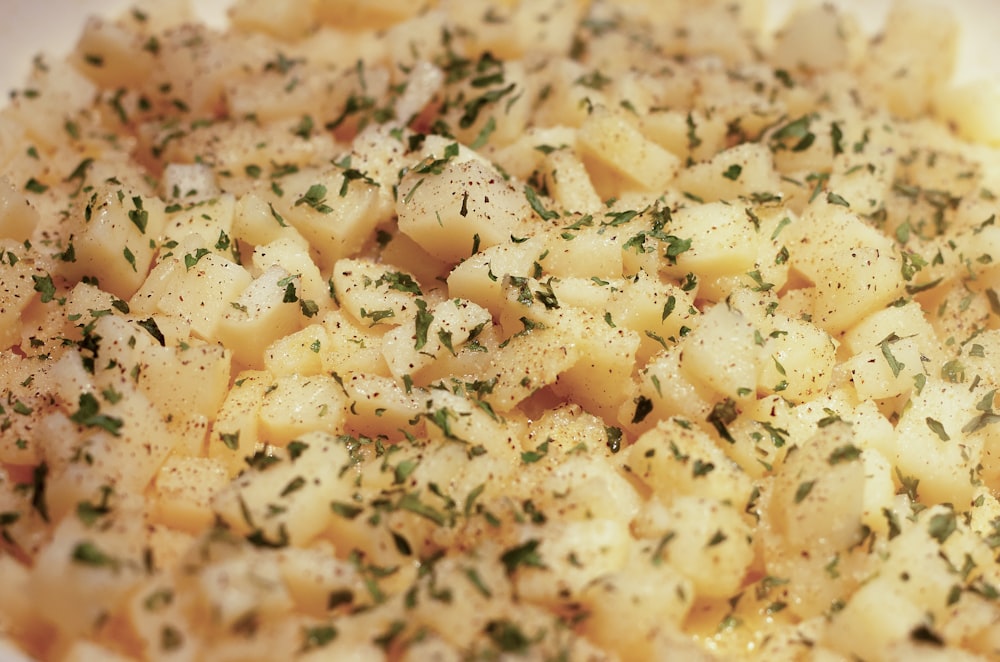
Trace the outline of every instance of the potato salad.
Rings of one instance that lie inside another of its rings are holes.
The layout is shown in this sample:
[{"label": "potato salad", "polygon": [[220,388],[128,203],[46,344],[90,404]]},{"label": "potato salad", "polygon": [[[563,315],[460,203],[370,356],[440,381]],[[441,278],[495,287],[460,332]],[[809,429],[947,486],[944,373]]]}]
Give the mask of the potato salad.
[{"label": "potato salad", "polygon": [[986,102],[997,90],[951,83],[960,29],[948,13],[899,0],[876,37],[830,5],[798,8],[775,33],[765,29],[765,2],[682,0],[236,0],[224,28],[199,24],[187,2],[142,0],[117,17],[90,18],[64,58],[40,54],[0,114],[0,637],[35,661],[276,661],[997,660],[1000,656],[1000,119]]}]

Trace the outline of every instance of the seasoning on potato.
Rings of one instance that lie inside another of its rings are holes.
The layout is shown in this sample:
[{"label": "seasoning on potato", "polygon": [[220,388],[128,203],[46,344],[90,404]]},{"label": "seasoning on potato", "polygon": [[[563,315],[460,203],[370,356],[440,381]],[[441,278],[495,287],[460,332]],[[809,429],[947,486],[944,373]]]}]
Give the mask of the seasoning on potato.
[{"label": "seasoning on potato", "polygon": [[195,23],[185,3],[141,3],[115,20],[91,19],[66,60],[42,58],[0,116],[0,633],[39,660],[415,660],[908,659],[996,659],[1000,654],[1000,404],[1000,256],[998,122],[949,84],[959,30],[942,12],[899,1],[877,40],[830,6],[802,9],[772,38],[765,36],[755,2],[470,1],[237,0],[226,32]]}]

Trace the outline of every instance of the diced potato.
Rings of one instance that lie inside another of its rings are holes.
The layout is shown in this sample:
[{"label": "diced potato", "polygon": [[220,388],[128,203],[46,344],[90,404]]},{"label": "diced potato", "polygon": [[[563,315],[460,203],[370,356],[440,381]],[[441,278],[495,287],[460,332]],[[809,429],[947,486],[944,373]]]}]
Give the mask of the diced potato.
[{"label": "diced potato", "polygon": [[662,558],[691,581],[696,597],[726,597],[742,583],[753,559],[753,552],[749,527],[734,508],[714,499],[691,496],[677,497],[666,513],[669,530],[664,532]]},{"label": "diced potato", "polygon": [[381,325],[396,326],[404,323],[418,313],[417,300],[423,293],[421,287],[409,274],[389,269],[371,260],[345,259],[338,262],[334,268],[331,284],[336,298],[342,310],[350,314],[356,323],[371,328]]},{"label": "diced potato", "polygon": [[72,218],[73,229],[69,233],[75,256],[75,261],[60,263],[60,271],[70,278],[92,277],[121,299],[129,299],[143,283],[146,278],[155,253],[155,246],[150,244],[162,231],[166,222],[163,203],[158,199],[108,187],[102,187],[90,195],[79,215]]},{"label": "diced potato", "polygon": [[668,259],[664,272],[680,278],[693,271],[704,279],[744,273],[752,269],[757,253],[758,235],[748,214],[739,206],[718,202],[684,208],[673,214],[668,230],[673,240],[663,247],[674,257]]},{"label": "diced potato", "polygon": [[857,39],[857,27],[850,16],[840,13],[831,5],[816,6],[797,11],[778,33],[771,55],[775,64],[785,69],[812,71],[846,68],[852,65],[856,57]]},{"label": "diced potato", "polygon": [[751,194],[780,190],[780,179],[774,167],[772,152],[765,145],[757,143],[744,143],[718,153],[709,161],[691,166],[679,173],[672,183],[673,187],[706,201],[733,200],[741,196],[749,197]]},{"label": "diced potato", "polygon": [[213,511],[234,530],[246,534],[256,533],[266,540],[299,546],[306,544],[322,531],[331,515],[330,500],[349,498],[350,484],[337,479],[337,473],[343,467],[349,466],[350,460],[346,446],[324,432],[314,432],[301,437],[296,455],[269,465],[266,469],[247,472],[216,494],[213,500]]},{"label": "diced potato", "polygon": [[[621,114],[594,112],[581,126],[577,138],[580,151],[596,188],[604,197],[629,186],[638,186],[644,189],[656,191],[661,190],[675,177],[681,164],[678,158],[655,143],[648,140]],[[625,184],[618,184],[618,178],[624,179]]]},{"label": "diced potato", "polygon": [[147,319],[137,325],[113,316],[103,316],[95,322],[95,331],[106,345],[101,355],[135,373],[130,377],[164,416],[181,418],[193,415],[214,417],[222,403],[229,385],[231,356],[227,350],[217,344],[185,343],[184,347],[172,347],[159,344],[158,339],[150,332],[150,328],[159,330],[154,321],[151,325]]},{"label": "diced potato", "polygon": [[[654,633],[661,632],[671,625],[679,627],[690,610],[695,594],[691,581],[667,563],[657,563],[642,556],[591,583],[584,589],[582,599],[590,614],[584,625],[586,633],[600,644],[618,652],[625,659],[638,659],[652,654],[650,650],[655,644]],[[656,579],[651,579],[647,572],[650,567]]]},{"label": "diced potato", "polygon": [[950,77],[956,62],[959,27],[954,15],[936,8],[899,2],[893,4],[886,22],[886,29],[863,64],[862,76],[866,83],[881,94],[892,112],[901,117],[912,118],[927,110],[935,93]]},{"label": "diced potato", "polygon": [[824,392],[832,381],[836,362],[836,343],[827,333],[813,324],[799,320],[784,318],[775,321],[775,330],[768,334],[761,349],[759,385],[765,392],[778,393],[792,402],[801,403]]},{"label": "diced potato", "polygon": [[[257,614],[264,622],[286,615],[292,606],[292,602],[282,581],[278,559],[273,555],[243,553],[198,560],[202,563],[194,579],[194,596],[197,600],[196,605],[207,615],[204,624],[208,635],[220,640],[219,647],[224,649],[230,640],[218,635],[234,627],[251,614]],[[259,646],[267,646],[266,636],[261,636],[262,641],[253,642]],[[245,660],[248,656],[245,650],[240,657]],[[266,635],[266,631],[257,630],[258,635]]]},{"label": "diced potato", "polygon": [[914,380],[924,376],[922,360],[918,345],[912,339],[891,335],[883,339],[876,348],[862,350],[846,362],[845,366],[850,372],[851,378],[860,400],[889,398],[907,392],[916,385]]},{"label": "diced potato", "polygon": [[38,223],[38,212],[24,196],[16,190],[10,180],[5,177],[0,177],[0,239],[11,239],[21,242],[30,239]]},{"label": "diced potato", "polygon": [[252,456],[257,445],[261,440],[261,427],[259,415],[263,398],[275,386],[275,376],[263,371],[244,371],[237,374],[231,387],[216,417],[211,435],[208,442],[207,456],[222,462],[231,478],[245,467],[244,458]]},{"label": "diced potato", "polygon": [[309,432],[318,431],[334,434],[341,432],[346,414],[347,404],[344,391],[334,378],[320,374],[308,376],[291,374],[276,377],[273,388],[266,392],[259,410],[260,424],[260,434],[270,443],[284,446],[294,439]]},{"label": "diced potato", "polygon": [[525,195],[503,179],[495,170],[477,161],[447,161],[443,165],[413,168],[400,182],[397,209],[400,230],[409,236],[432,255],[446,262],[457,263],[482,249],[508,242],[511,236],[524,236],[525,221],[531,216],[531,210]]},{"label": "diced potato", "polygon": [[828,633],[826,644],[846,655],[855,655],[863,658],[878,659],[886,655],[891,644],[903,640],[924,623],[925,616],[922,610],[891,587],[887,579],[875,578],[857,591],[845,607],[833,617]]},{"label": "diced potato", "polygon": [[334,595],[344,606],[364,604],[364,583],[355,566],[346,561],[336,558],[332,545],[318,543],[309,548],[289,548],[281,550],[278,554],[283,579],[292,598],[298,607],[310,614],[321,616],[341,605],[335,604]]},{"label": "diced potato", "polygon": [[297,276],[296,295],[300,301],[300,307],[305,315],[310,316],[326,308],[332,296],[328,284],[311,256],[309,244],[293,231],[264,244],[257,245],[251,258],[252,265],[258,272],[264,272],[275,266],[279,266],[292,276]]},{"label": "diced potato", "polygon": [[325,329],[328,342],[320,344],[320,358],[323,371],[329,373],[344,373],[365,372],[375,375],[389,376],[389,372],[381,348],[383,336],[374,329],[367,329],[356,323],[340,310],[327,313],[321,321]]},{"label": "diced potato", "polygon": [[322,354],[324,346],[331,343],[325,327],[317,323],[308,326],[296,332],[281,337],[268,346],[264,354],[264,369],[276,376],[283,376],[297,374],[307,376],[323,372]]},{"label": "diced potato", "polygon": [[563,313],[562,321],[573,328],[579,335],[578,347],[579,358],[574,365],[560,374],[553,388],[555,392],[571,398],[596,414],[612,419],[628,395],[631,379],[636,363],[635,359],[639,344],[639,334],[631,329],[612,327],[604,320],[583,311],[566,309]]},{"label": "diced potato", "polygon": [[168,315],[175,315],[191,325],[192,332],[205,339],[211,339],[231,304],[252,282],[251,276],[243,267],[216,255],[207,249],[195,244],[183,244],[177,248],[180,253],[170,255],[156,266],[141,287],[129,301],[130,306],[137,314],[148,314],[158,312]]},{"label": "diced potato", "polygon": [[994,146],[1000,145],[1000,126],[994,114],[988,111],[1000,101],[1000,86],[976,80],[957,87],[949,87],[938,92],[933,99],[936,114],[942,119],[957,127],[960,134],[966,139],[979,141]]},{"label": "diced potato", "polygon": [[699,325],[682,340],[683,352],[681,368],[690,380],[696,381],[729,398],[743,400],[756,393],[757,375],[757,362],[753,359],[758,353],[753,327],[740,312],[729,308],[726,304],[717,304],[699,318]]},{"label": "diced potato", "polygon": [[627,459],[631,474],[643,481],[664,504],[670,504],[675,497],[687,495],[706,497],[733,503],[746,503],[752,489],[750,479],[715,443],[705,432],[687,422],[675,418],[660,421],[655,428],[644,433],[629,449]]},{"label": "diced potato", "polygon": [[645,431],[654,426],[657,421],[673,416],[692,417],[696,420],[704,420],[709,414],[714,404],[715,392],[700,380],[693,380],[681,366],[685,353],[680,346],[675,346],[654,356],[640,373],[638,387],[634,390],[632,401],[626,401],[620,409],[618,420],[635,432]]},{"label": "diced potato", "polygon": [[[518,573],[515,583],[516,592],[535,603],[548,600],[550,595],[558,595],[565,600],[575,599],[593,582],[622,569],[629,555],[630,542],[622,522],[609,519],[590,518],[586,520],[563,522],[550,522],[545,526],[556,529],[551,536],[546,531],[544,543],[538,547],[538,554],[546,560],[545,567],[536,569],[530,568]],[[530,530],[522,534],[526,539],[532,535]]]},{"label": "diced potato", "polygon": [[[24,311],[36,299],[37,279],[51,278],[48,274],[43,275],[28,262],[19,258],[17,249],[12,251],[14,245],[8,241],[0,241],[0,305],[0,346],[8,348],[17,344],[21,337]],[[48,297],[55,296],[53,292],[43,296]],[[49,283],[50,279],[42,282]]]},{"label": "diced potato", "polygon": [[547,233],[544,258],[540,262],[547,273],[559,278],[573,277],[607,279],[621,278],[623,265],[621,248],[613,236],[603,233],[601,229],[585,228],[579,231],[563,231]]},{"label": "diced potato", "polygon": [[176,204],[195,205],[199,207],[206,203],[214,213],[209,214],[207,210],[202,210],[204,218],[210,215],[215,219],[231,227],[232,219],[232,211],[235,201],[234,196],[227,194],[219,200],[214,199],[221,194],[216,183],[214,169],[202,163],[187,164],[181,163],[169,163],[164,169],[163,178],[160,184],[163,198]]},{"label": "diced potato", "polygon": [[541,260],[546,250],[546,243],[542,237],[533,237],[517,244],[505,244],[487,248],[463,261],[452,270],[447,281],[449,292],[454,296],[472,301],[490,310],[494,315],[498,315],[506,300],[503,284],[508,276],[524,277],[533,273],[533,265]]},{"label": "diced potato", "polygon": [[865,475],[859,449],[853,444],[854,434],[847,424],[837,423],[820,429],[808,443],[789,454],[773,485],[769,505],[770,533],[778,537],[781,545],[792,557],[802,550],[810,550],[813,557],[822,558],[856,544],[860,537]]},{"label": "diced potato", "polygon": [[555,202],[563,209],[583,213],[590,213],[598,211],[602,202],[590,179],[585,166],[579,156],[570,151],[559,149],[546,156],[544,167],[549,184],[550,194]]},{"label": "diced potato", "polygon": [[[255,192],[250,192],[236,199],[232,228],[233,238],[243,241],[254,246],[268,244],[282,237],[295,237],[301,240],[301,236],[296,229],[287,224],[284,219],[262,195]],[[309,244],[302,239],[303,244]]]},{"label": "diced potato", "polygon": [[240,0],[229,10],[229,17],[235,27],[249,31],[261,31],[285,40],[290,40],[303,37],[313,25],[314,17],[311,2],[296,2],[282,3],[277,5],[260,0]]},{"label": "diced potato", "polygon": [[678,157],[702,160],[709,158],[723,148],[727,129],[722,115],[713,114],[707,115],[699,110],[693,110],[687,113],[676,110],[652,109],[650,113],[640,118],[638,122],[640,129],[645,136]]},{"label": "diced potato", "polygon": [[137,85],[149,77],[155,65],[153,54],[143,48],[144,40],[141,35],[130,31],[120,24],[93,17],[87,21],[75,47],[74,60],[77,66],[93,81],[105,88],[116,88]]},{"label": "diced potato", "polygon": [[274,265],[254,280],[222,312],[216,332],[218,339],[230,350],[238,363],[248,368],[261,368],[266,362],[265,349],[275,342],[299,329],[303,318],[300,301],[297,295],[297,287],[302,285],[300,277],[288,274],[282,267]]},{"label": "diced potato", "polygon": [[418,416],[424,410],[418,391],[408,390],[387,376],[355,373],[343,384],[350,403],[347,423],[351,428],[369,435],[395,435]]},{"label": "diced potato", "polygon": [[796,257],[796,267],[816,286],[812,320],[831,334],[845,329],[899,297],[905,287],[892,241],[840,205],[817,201],[804,211],[800,219],[783,231],[790,253]]},{"label": "diced potato", "polygon": [[208,458],[175,456],[167,459],[157,474],[156,483],[159,498],[155,510],[157,520],[172,527],[196,533],[201,532],[212,523],[214,516],[211,506],[213,495],[228,484],[229,478],[223,466],[219,461]]},{"label": "diced potato", "polygon": [[87,529],[76,517],[67,517],[60,522],[53,533],[53,537],[39,553],[40,564],[35,566],[28,581],[27,589],[33,596],[33,607],[48,623],[57,624],[64,632],[79,635],[91,630],[108,611],[115,608],[141,576],[142,532],[121,522],[100,531]]},{"label": "diced potato", "polygon": [[964,385],[947,382],[934,377],[928,377],[925,386],[912,396],[908,407],[904,410],[896,427],[897,438],[894,462],[897,470],[901,475],[920,481],[916,491],[925,503],[944,503],[965,504],[970,502],[974,487],[975,468],[981,458],[984,436],[965,432],[971,424],[975,428],[982,427],[975,424],[985,413],[976,407],[978,401],[988,396],[987,408],[992,407],[992,393],[979,389],[972,393]]},{"label": "diced potato", "polygon": [[347,169],[334,168],[326,171],[302,171],[282,179],[284,194],[272,203],[277,212],[305,238],[318,256],[318,265],[322,268],[330,268],[340,259],[348,257],[362,247],[381,219],[374,211],[378,201],[376,186],[362,179],[348,179]]},{"label": "diced potato", "polygon": [[91,81],[68,62],[51,62],[46,67],[42,76],[32,81],[32,86],[37,94],[17,96],[11,108],[11,115],[23,125],[30,140],[48,148],[53,148],[66,139],[65,126],[66,118],[78,113],[91,104],[96,94],[97,88]]},{"label": "diced potato", "polygon": [[458,299],[449,299],[429,309],[418,304],[419,310],[412,320],[388,332],[382,339],[382,352],[391,373],[399,380],[405,375],[415,376],[446,352],[455,355],[471,337],[478,334],[493,319],[489,311],[471,302]]}]

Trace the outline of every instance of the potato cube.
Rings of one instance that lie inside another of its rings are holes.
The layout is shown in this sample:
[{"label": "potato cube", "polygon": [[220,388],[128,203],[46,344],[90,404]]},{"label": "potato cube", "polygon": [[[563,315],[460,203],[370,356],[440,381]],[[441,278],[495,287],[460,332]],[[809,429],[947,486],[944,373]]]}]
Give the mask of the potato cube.
[{"label": "potato cube", "polygon": [[631,475],[636,476],[652,490],[663,503],[669,505],[676,497],[684,495],[706,497],[738,504],[747,502],[752,487],[750,478],[730,459],[706,432],[676,419],[659,420],[655,428],[642,434],[628,450],[627,460]]},{"label": "potato cube", "polygon": [[194,533],[199,533],[211,525],[214,517],[211,506],[212,497],[229,483],[229,478],[222,464],[217,460],[209,458],[173,456],[167,459],[157,474],[155,487],[158,498],[155,503],[155,519],[169,526]]},{"label": "potato cube", "polygon": [[524,193],[506,181],[491,167],[477,161],[449,161],[438,168],[439,174],[414,167],[400,182],[397,210],[400,230],[415,241],[430,254],[446,262],[457,263],[482,249],[509,242],[511,236],[525,236],[524,225],[532,212]]},{"label": "potato cube", "polygon": [[836,362],[836,343],[827,333],[814,324],[782,316],[775,319],[775,328],[766,338],[760,352],[760,374],[758,380],[759,388],[769,393],[777,393],[794,403],[804,402],[825,392],[832,380]]},{"label": "potato cube", "polygon": [[73,61],[81,71],[100,86],[112,89],[139,85],[149,78],[155,66],[155,60],[151,52],[143,48],[145,41],[141,35],[133,32],[121,24],[92,17],[87,21],[74,49]]},{"label": "potato cube", "polygon": [[615,237],[604,233],[602,229],[585,228],[579,231],[556,231],[547,233],[545,245],[546,249],[544,259],[540,261],[546,273],[558,278],[577,277],[586,278],[613,279],[621,277],[623,268],[622,250]]},{"label": "potato cube", "polygon": [[647,558],[640,558],[594,581],[583,590],[581,601],[586,605],[589,615],[583,624],[584,632],[597,643],[617,652],[624,659],[656,659],[655,649],[656,633],[661,633],[671,626],[680,627],[692,606],[695,594],[691,581],[670,564],[652,562]]},{"label": "potato cube", "polygon": [[20,343],[23,320],[23,313],[36,298],[36,279],[44,279],[49,276],[39,271],[27,261],[20,259],[17,255],[18,251],[11,252],[7,247],[14,248],[9,241],[0,241],[0,348],[6,350]]},{"label": "potato cube", "polygon": [[846,655],[851,655],[865,659],[885,659],[891,644],[904,640],[917,628],[925,623],[925,614],[922,608],[904,597],[891,586],[891,581],[886,578],[877,577],[865,584],[851,597],[844,609],[838,612],[832,619],[824,640],[826,645]]},{"label": "potato cube", "polygon": [[351,403],[348,411],[347,426],[366,435],[375,436],[380,434],[390,436],[398,435],[400,429],[405,429],[424,409],[420,391],[416,390],[408,391],[395,380],[387,376],[356,373],[344,382],[344,390]]},{"label": "potato cube", "polygon": [[237,247],[232,237],[235,203],[235,198],[229,193],[168,214],[163,233],[162,245],[168,245],[173,242],[180,243],[190,240],[191,235],[196,236],[198,245],[213,249],[218,254],[236,262],[234,254]]},{"label": "potato cube", "polygon": [[579,334],[577,344],[579,358],[573,365],[560,373],[552,389],[557,393],[584,406],[587,410],[610,419],[614,418],[623,401],[627,398],[635,365],[635,358],[639,345],[639,333],[627,328],[611,327],[606,320],[579,309],[562,309],[561,323],[569,325]]},{"label": "potato cube", "polygon": [[205,340],[214,340],[219,327],[232,305],[251,284],[252,278],[245,268],[215,254],[205,248],[190,244],[183,244],[177,248],[179,253],[170,256],[156,266],[141,287],[130,300],[130,306],[137,314],[148,314],[154,312],[177,316],[190,324],[193,333]]},{"label": "potato cube", "polygon": [[231,478],[245,468],[244,458],[252,456],[261,438],[259,413],[264,396],[275,386],[275,377],[266,371],[241,371],[236,377],[216,417],[208,444],[208,457],[222,462]]},{"label": "potato cube", "polygon": [[237,199],[234,209],[234,214],[232,228],[233,238],[243,241],[254,246],[268,244],[282,237],[296,237],[304,244],[308,245],[296,229],[289,225],[279,213],[274,209],[273,204],[269,204],[262,194],[255,192],[249,192]]},{"label": "potato cube", "polygon": [[662,246],[673,256],[664,269],[665,273],[680,278],[693,271],[701,280],[745,273],[753,268],[758,250],[759,236],[750,217],[742,206],[716,202],[683,208],[672,215],[672,220],[668,227],[670,236],[678,239]]},{"label": "potato cube", "polygon": [[338,373],[344,376],[358,372],[364,372],[374,375],[389,376],[389,371],[382,352],[383,335],[377,329],[367,329],[356,323],[341,310],[328,312],[320,321],[325,328],[328,341],[320,347],[320,358],[323,371],[327,373]]},{"label": "potato cube", "polygon": [[322,352],[325,345],[329,344],[330,340],[325,328],[316,322],[296,332],[277,339],[268,346],[264,354],[264,368],[276,376],[283,376],[295,374],[306,376],[318,374],[323,372]]},{"label": "potato cube", "polygon": [[668,538],[662,552],[664,559],[693,583],[695,596],[723,598],[729,597],[743,582],[754,558],[749,527],[736,509],[726,503],[703,497],[683,496],[676,498],[667,510]]},{"label": "potato cube", "polygon": [[266,392],[259,411],[261,436],[272,444],[285,445],[297,437],[313,431],[321,431],[332,434],[340,433],[345,419],[347,406],[346,397],[342,388],[333,377],[320,374],[308,376],[291,374],[275,378],[275,387]]},{"label": "potato cube", "polygon": [[[981,387],[972,393],[967,386],[929,377],[922,389],[911,397],[909,405],[904,410],[896,427],[897,439],[895,466],[902,475],[919,480],[918,492],[921,502],[965,504],[971,501],[975,487],[970,480],[981,457],[983,448],[983,434],[967,434],[963,429],[984,413],[975,407],[987,392]],[[991,394],[986,407],[993,407]]]},{"label": "potato cube", "polygon": [[695,164],[681,171],[671,185],[677,189],[696,196],[707,203],[722,200],[734,200],[740,197],[748,197],[755,193],[778,191],[781,187],[780,179],[774,165],[772,153],[766,145],[759,143],[743,143],[718,153],[706,162]]},{"label": "potato cube", "polygon": [[700,317],[698,326],[682,339],[683,355],[681,366],[688,379],[698,382],[722,395],[738,400],[743,400],[756,394],[758,373],[759,349],[755,339],[755,329],[742,313],[723,304],[717,304]]},{"label": "potato cube", "polygon": [[598,190],[603,196],[609,193],[607,186],[608,178],[621,177],[630,186],[652,191],[661,191],[676,176],[681,164],[679,158],[643,136],[639,131],[624,115],[607,112],[595,112],[581,125],[578,136],[578,145],[585,163]]},{"label": "potato cube", "polygon": [[226,349],[216,344],[193,342],[180,346],[160,345],[149,331],[148,319],[140,325],[115,316],[103,316],[96,321],[94,331],[102,340],[102,356],[131,371],[135,365],[139,367],[131,378],[151,402],[155,402],[159,412],[167,417],[185,418],[192,415],[214,417],[224,398],[229,385],[231,356]]},{"label": "potato cube", "polygon": [[546,241],[541,237],[532,237],[521,243],[515,244],[507,243],[489,247],[463,261],[453,269],[447,280],[449,292],[452,296],[470,300],[488,309],[496,316],[505,304],[506,296],[503,284],[508,276],[525,277],[533,272],[533,265],[541,260],[546,250]]},{"label": "potato cube", "polygon": [[213,498],[213,509],[233,530],[243,535],[257,534],[273,542],[282,541],[293,546],[305,546],[323,530],[332,514],[329,503],[335,499],[345,500],[350,498],[351,483],[338,478],[340,471],[351,463],[347,447],[332,436],[323,432],[314,432],[302,436],[298,441],[297,454],[270,464],[266,469],[247,471]]},{"label": "potato cube", "polygon": [[477,334],[487,325],[492,323],[492,317],[489,311],[471,302],[458,299],[449,299],[428,310],[426,305],[418,305],[419,311],[410,321],[386,333],[382,340],[382,352],[391,373],[399,380],[405,375],[417,376],[422,369],[434,362],[445,352],[455,355],[473,334]]},{"label": "potato cube", "polygon": [[60,262],[60,271],[73,280],[87,276],[97,279],[101,286],[122,299],[130,298],[146,279],[155,251],[152,240],[160,235],[166,222],[163,203],[157,198],[147,197],[128,191],[103,187],[92,194],[81,213],[70,218],[71,228],[67,228],[67,236],[71,236],[76,259],[72,262]]},{"label": "potato cube", "polygon": [[382,218],[374,212],[378,202],[377,187],[361,178],[347,179],[347,169],[334,168],[326,171],[303,170],[281,180],[285,193],[273,203],[279,214],[307,240],[318,256],[318,266],[329,269],[339,259],[353,256],[369,238]]},{"label": "potato cube", "polygon": [[251,260],[253,268],[262,273],[275,266],[282,267],[288,274],[299,277],[295,286],[296,295],[301,302],[300,306],[307,317],[326,308],[332,298],[328,283],[313,260],[309,245],[293,228],[288,228],[289,232],[266,243],[256,245]]},{"label": "potato cube", "polygon": [[17,191],[13,185],[7,177],[0,177],[0,239],[11,239],[21,242],[30,239],[39,221],[39,216],[38,212],[25,197],[21,192]]},{"label": "potato cube", "polygon": [[331,280],[333,290],[342,310],[350,314],[357,323],[369,328],[380,325],[395,326],[402,324],[417,314],[417,298],[424,293],[420,286],[411,275],[391,269],[372,260],[360,259],[343,259],[336,263]]},{"label": "potato cube", "polygon": [[279,266],[272,266],[248,285],[228,307],[223,309],[216,332],[217,339],[228,349],[232,351],[235,361],[244,367],[259,368],[265,364],[265,349],[274,342],[298,330],[303,318],[300,301],[297,297],[296,289],[301,283],[299,276],[292,276]]},{"label": "potato cube", "polygon": [[313,3],[301,1],[285,2],[276,4],[261,0],[239,0],[230,9],[229,18],[233,25],[242,30],[254,32],[263,32],[283,40],[289,41],[301,38],[314,26]]}]

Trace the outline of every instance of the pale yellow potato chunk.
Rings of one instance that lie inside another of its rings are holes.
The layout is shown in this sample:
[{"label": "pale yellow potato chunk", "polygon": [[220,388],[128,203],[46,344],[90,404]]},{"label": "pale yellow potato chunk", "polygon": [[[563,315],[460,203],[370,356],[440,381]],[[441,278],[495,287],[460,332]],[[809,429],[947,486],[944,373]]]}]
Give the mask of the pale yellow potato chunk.
[{"label": "pale yellow potato chunk", "polygon": [[755,394],[758,376],[757,366],[759,350],[751,323],[738,311],[731,309],[726,304],[718,304],[699,318],[697,327],[682,340],[683,352],[681,367],[688,378],[730,398],[743,400]]},{"label": "pale yellow potato chunk", "polygon": [[350,463],[347,448],[332,436],[322,431],[303,435],[299,441],[298,456],[285,458],[262,471],[249,471],[215,494],[212,504],[214,512],[221,517],[235,530],[247,534],[257,531],[266,539],[274,541],[284,540],[294,545],[306,544],[323,530],[331,513],[329,503],[336,498],[348,497],[350,486],[329,476]]},{"label": "pale yellow potato chunk", "polygon": [[156,519],[169,526],[194,533],[199,532],[212,522],[214,515],[210,504],[214,495],[229,483],[229,477],[221,463],[213,459],[197,457],[180,457],[175,456],[167,459],[157,474],[156,485],[159,495],[156,505]]},{"label": "pale yellow potato chunk", "polygon": [[615,178],[622,178],[627,183],[623,186],[636,186],[649,190],[661,190],[676,176],[681,160],[655,143],[646,139],[623,114],[607,112],[595,112],[581,125],[577,138],[580,151],[597,189],[603,192],[616,189]]},{"label": "pale yellow potato chunk", "polygon": [[508,242],[511,236],[524,236],[524,222],[532,215],[525,194],[506,181],[492,168],[477,161],[448,161],[437,171],[422,172],[420,168],[412,169],[400,182],[397,210],[400,230],[409,236],[432,255],[446,262],[457,263],[480,250]]},{"label": "pale yellow potato chunk", "polygon": [[156,249],[150,242],[158,237],[166,222],[163,203],[157,198],[140,195],[133,191],[121,190],[106,186],[92,193],[85,205],[72,220],[74,227],[72,243],[76,257],[75,261],[66,263],[60,266],[69,277],[91,276],[119,298],[128,300],[145,281]]},{"label": "pale yellow potato chunk", "polygon": [[320,374],[308,376],[295,373],[276,377],[273,387],[265,393],[259,412],[261,435],[270,443],[284,446],[296,438],[310,432],[320,431],[332,434],[340,432],[346,416],[347,403],[344,391],[334,378]]},{"label": "pale yellow potato chunk", "polygon": [[24,196],[18,193],[9,179],[3,176],[0,180],[0,238],[11,239],[22,242],[30,238],[38,223],[38,212]]},{"label": "pale yellow potato chunk", "polygon": [[705,279],[743,273],[752,269],[757,253],[758,235],[754,228],[752,220],[740,206],[717,202],[709,204],[685,207],[672,215],[672,222],[669,227],[670,235],[691,243],[688,248],[671,259],[662,267],[666,273],[680,278],[691,272],[698,274],[700,278]]},{"label": "pale yellow potato chunk", "polygon": [[249,368],[262,368],[266,361],[265,351],[269,346],[299,329],[303,318],[296,288],[301,286],[301,278],[291,275],[279,266],[272,266],[247,286],[222,314],[216,333],[218,338],[233,354],[238,363]]}]

